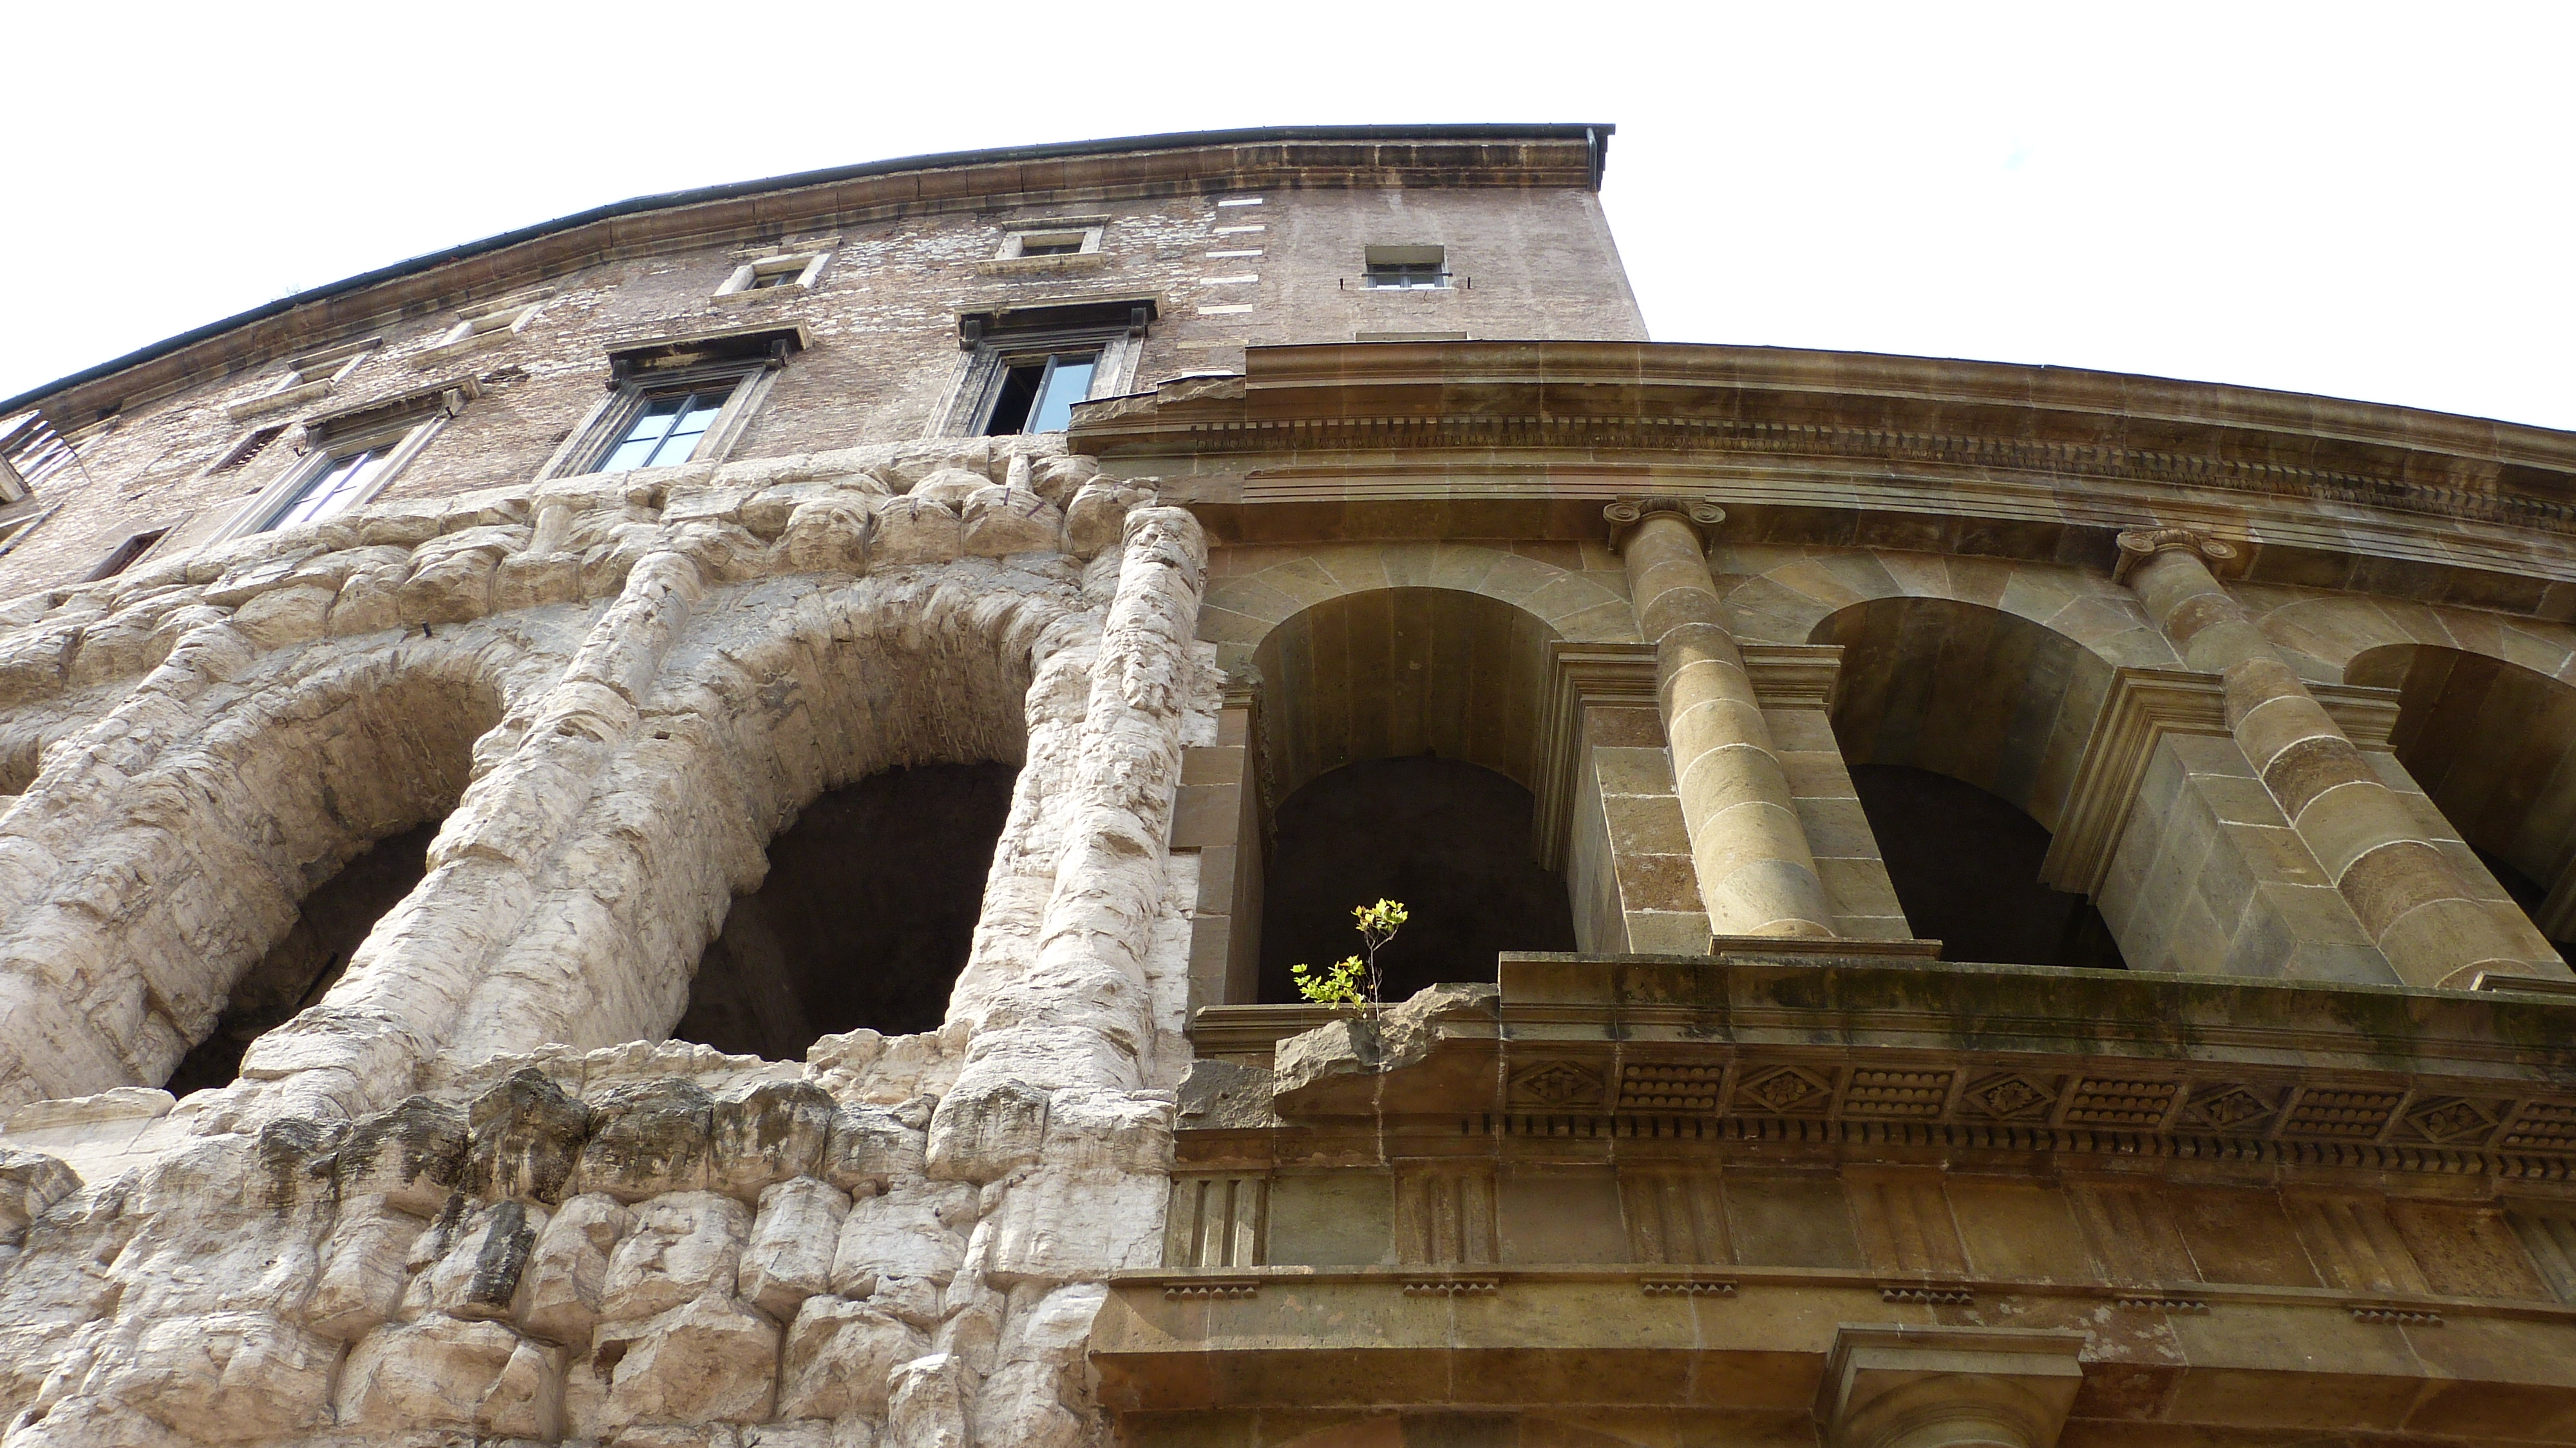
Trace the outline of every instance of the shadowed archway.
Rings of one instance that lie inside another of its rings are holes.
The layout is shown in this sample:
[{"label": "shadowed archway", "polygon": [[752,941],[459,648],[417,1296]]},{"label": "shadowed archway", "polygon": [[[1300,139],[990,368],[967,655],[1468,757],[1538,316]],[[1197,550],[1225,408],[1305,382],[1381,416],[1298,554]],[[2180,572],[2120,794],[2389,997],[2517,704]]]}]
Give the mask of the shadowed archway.
[{"label": "shadowed archway", "polygon": [[2039,866],[2112,673],[2109,664],[2054,630],[2001,610],[1945,599],[1901,597],[1876,600],[1840,610],[1818,623],[1810,641],[1845,649],[1832,727],[1913,934],[1942,941],[1944,960],[2118,968],[2125,962],[2094,904],[2041,883]]}]

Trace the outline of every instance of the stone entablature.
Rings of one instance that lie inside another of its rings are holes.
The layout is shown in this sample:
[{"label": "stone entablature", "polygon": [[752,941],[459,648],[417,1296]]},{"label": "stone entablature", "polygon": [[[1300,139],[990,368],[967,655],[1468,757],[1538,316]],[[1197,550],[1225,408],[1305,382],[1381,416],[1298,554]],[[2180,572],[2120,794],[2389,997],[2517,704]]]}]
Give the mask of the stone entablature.
[{"label": "stone entablature", "polygon": [[2527,1088],[2564,1072],[2570,1005],[2551,1000],[1939,965],[1897,954],[1748,939],[1707,960],[1508,957],[1500,988],[1429,993],[1371,1023],[1278,1008],[1202,1012],[1198,1069],[1184,1088],[1163,1272],[1122,1274],[1095,1342],[1105,1400],[1138,1442],[1191,1442],[1188,1425],[1283,1413],[1319,1428],[1390,1401],[1456,1409],[1516,1404],[1578,1423],[1638,1415],[1709,1431],[1807,1415],[1834,1434],[1833,1386],[1859,1322],[1954,1334],[2077,1333],[2048,1347],[2078,1378],[2063,1442],[2153,1423],[2232,1431],[2267,1421],[2265,1395],[2286,1394],[2312,1428],[2476,1435],[2494,1395],[2552,1413],[2576,1404],[2562,1344],[2576,1322],[2568,1102]]}]

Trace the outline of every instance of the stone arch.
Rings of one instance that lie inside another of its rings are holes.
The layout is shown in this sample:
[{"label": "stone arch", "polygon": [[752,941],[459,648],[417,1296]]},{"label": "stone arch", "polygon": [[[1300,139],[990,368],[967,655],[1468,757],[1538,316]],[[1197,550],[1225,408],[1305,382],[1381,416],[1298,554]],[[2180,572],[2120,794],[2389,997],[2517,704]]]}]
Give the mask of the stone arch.
[{"label": "stone arch", "polygon": [[2473,881],[2490,871],[2554,942],[2576,934],[2576,888],[2557,888],[2576,865],[2576,684],[2490,654],[2421,643],[2381,644],[2355,652],[2345,664],[2344,682],[2397,691],[2398,715],[2390,746],[2437,812],[2437,838],[2453,835],[2479,855],[2486,869],[2467,872]]},{"label": "stone arch", "polygon": [[2287,586],[2235,583],[2229,588],[2268,638],[2303,676],[2313,682],[2355,682],[2353,670],[2363,654],[2394,646],[2417,646],[2481,656],[2576,687],[2576,627],[2481,610]]},{"label": "stone arch", "polygon": [[1527,545],[1532,551],[1461,542],[1401,542],[1235,549],[1214,572],[1200,616],[1200,638],[1219,645],[1219,661],[1231,671],[1244,664],[1274,629],[1303,609],[1334,598],[1387,589],[1426,589],[1476,595],[1527,613],[1568,641],[1635,641],[1639,636],[1619,561],[1598,545],[1554,544]]},{"label": "stone arch", "polygon": [[2112,666],[2181,668],[2182,662],[2131,592],[2098,574],[2064,566],[1994,558],[1848,549],[1818,550],[1761,545],[1721,545],[1711,557],[1732,628],[1744,642],[1808,643],[1831,615],[1857,605],[1896,599],[1944,600],[2007,615],[2066,639]]},{"label": "stone arch", "polygon": [[[684,1017],[694,973],[736,898],[757,891],[768,872],[767,846],[821,795],[891,769],[930,764],[1022,763],[1044,704],[1033,688],[1044,651],[1066,641],[1049,631],[1080,608],[1073,571],[1012,574],[980,561],[820,588],[790,579],[746,589],[700,616],[778,620],[747,638],[704,634],[673,649],[678,668],[644,695],[632,727],[600,770],[561,842],[531,872],[531,925],[498,945],[440,1042],[438,1067],[449,1070],[550,1042],[584,1048],[663,1037]],[[363,1012],[372,993],[402,986],[378,972],[325,1000],[333,1012]],[[1024,787],[1014,792],[1007,832],[1040,807]]]},{"label": "stone arch", "polygon": [[[1265,818],[1261,995],[1293,999],[1286,971],[1292,961],[1328,962],[1350,952],[1347,909],[1383,895],[1409,900],[1421,930],[1389,961],[1403,993],[1436,979],[1489,979],[1496,950],[1574,948],[1571,908],[1561,876],[1538,863],[1536,794],[1545,779],[1546,714],[1559,628],[1527,607],[1467,588],[1397,586],[1332,593],[1278,621],[1255,645],[1248,664],[1260,683],[1261,755],[1270,808]],[[1366,851],[1332,842],[1366,838]]]},{"label": "stone arch", "polygon": [[1834,733],[1915,934],[1945,940],[1944,958],[2024,964],[2116,964],[2107,929],[2088,901],[2044,886],[2039,870],[2115,670],[2111,660],[2027,614],[1948,598],[1896,595],[1850,604],[1817,620],[1806,641],[1843,649],[1839,692],[1832,714]]},{"label": "stone arch", "polygon": [[302,901],[378,841],[444,819],[468,788],[478,740],[502,722],[509,640],[411,639],[340,657],[298,676],[205,694],[202,709],[148,686],[75,739],[0,824],[0,851],[12,844],[55,847],[56,861],[0,944],[0,973],[17,980],[44,1028],[19,1037],[45,1044],[0,1066],[0,1090],[20,1099],[79,1095],[125,1084],[158,1084],[213,1028],[235,990],[298,921]]}]

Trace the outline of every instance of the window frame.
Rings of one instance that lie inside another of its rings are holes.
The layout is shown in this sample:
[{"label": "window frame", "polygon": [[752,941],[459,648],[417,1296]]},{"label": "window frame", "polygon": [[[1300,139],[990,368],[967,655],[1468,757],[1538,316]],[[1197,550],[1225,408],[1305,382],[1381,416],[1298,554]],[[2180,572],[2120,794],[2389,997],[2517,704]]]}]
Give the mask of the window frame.
[{"label": "window frame", "polygon": [[630,344],[609,353],[606,392],[536,475],[538,480],[595,474],[627,437],[652,400],[722,384],[732,387],[726,400],[685,461],[654,463],[654,468],[725,461],[791,356],[804,349],[809,339],[802,325],[789,325],[683,336]]},{"label": "window frame", "polygon": [[[812,291],[834,254],[830,249],[762,257],[736,265],[712,295],[721,298],[747,300],[774,300],[778,297]],[[784,277],[788,280],[763,286],[766,277]]]},{"label": "window frame", "polygon": [[[942,410],[938,436],[984,436],[1012,368],[1043,358],[1049,362],[1069,354],[1089,354],[1093,360],[1092,380],[1081,401],[1121,395],[1132,388],[1147,332],[1159,312],[1159,299],[1131,297],[965,313],[959,319],[961,348],[968,354]],[[1032,399],[1032,416],[1041,398]]]},{"label": "window frame", "polygon": [[549,286],[458,309],[456,322],[434,342],[411,355],[408,361],[415,369],[429,370],[466,355],[506,344],[523,332],[534,320],[555,289]]},{"label": "window frame", "polygon": [[[1436,291],[1452,289],[1452,277],[1444,245],[1370,245],[1363,249],[1362,289],[1373,291]],[[1382,278],[1399,278],[1391,282]]]},{"label": "window frame", "polygon": [[224,412],[229,420],[237,420],[324,398],[384,344],[381,336],[371,336],[292,356],[281,374],[267,390],[225,405]]},{"label": "window frame", "polygon": [[224,542],[293,525],[280,521],[308,488],[338,462],[365,452],[381,453],[385,462],[344,500],[327,512],[302,521],[315,522],[362,508],[383,492],[450,420],[450,412],[444,407],[425,417],[411,415],[379,425],[358,427],[311,441],[297,461],[251,497],[207,543]]}]

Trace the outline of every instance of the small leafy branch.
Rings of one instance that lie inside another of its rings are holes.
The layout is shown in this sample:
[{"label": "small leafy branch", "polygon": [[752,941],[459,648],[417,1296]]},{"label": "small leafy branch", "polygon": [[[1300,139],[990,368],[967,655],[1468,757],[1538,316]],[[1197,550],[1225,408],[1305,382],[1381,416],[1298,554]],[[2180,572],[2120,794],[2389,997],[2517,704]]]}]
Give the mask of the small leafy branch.
[{"label": "small leafy branch", "polygon": [[1290,970],[1298,991],[1309,1002],[1371,1014],[1382,1008],[1382,975],[1378,963],[1379,952],[1410,918],[1403,903],[1382,898],[1373,905],[1355,907],[1353,913],[1364,942],[1365,954],[1347,957],[1320,974],[1302,961]]}]

